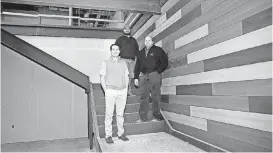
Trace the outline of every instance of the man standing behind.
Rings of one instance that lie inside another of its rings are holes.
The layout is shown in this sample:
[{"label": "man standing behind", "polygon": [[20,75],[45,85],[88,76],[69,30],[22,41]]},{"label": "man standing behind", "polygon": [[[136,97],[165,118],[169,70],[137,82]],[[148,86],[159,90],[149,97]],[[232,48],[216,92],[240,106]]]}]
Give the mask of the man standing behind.
[{"label": "man standing behind", "polygon": [[131,91],[131,87],[130,84],[131,80],[134,76],[135,60],[136,56],[139,51],[139,47],[137,42],[136,39],[130,36],[131,32],[130,28],[129,26],[125,26],[123,30],[124,35],[118,38],[115,43],[116,44],[120,46],[120,56],[126,63],[129,71],[129,75],[130,79],[129,82],[128,95],[132,95]]},{"label": "man standing behind", "polygon": [[154,118],[153,121],[158,120],[163,120],[163,116],[160,112],[161,88],[162,80],[161,73],[165,71],[168,65],[168,58],[166,54],[163,49],[157,46],[155,46],[151,36],[146,36],[145,39],[145,48],[140,51],[137,56],[137,59],[135,69],[134,82],[136,86],[140,86],[141,88],[140,108],[139,110],[140,120],[136,121],[138,122],[147,122],[148,120],[148,116],[147,118],[149,106],[149,97],[151,91],[152,99],[152,109]]},{"label": "man standing behind", "polygon": [[113,118],[114,108],[116,105],[116,117],[118,132],[118,138],[124,141],[130,140],[125,136],[124,132],[124,128],[123,126],[124,122],[124,118],[123,116],[127,98],[127,91],[129,80],[128,74],[129,74],[126,64],[119,56],[120,50],[119,51],[119,46],[115,44],[114,44],[110,46],[111,53],[111,57],[103,62],[101,66],[100,75],[101,84],[105,93],[105,104],[106,102],[105,108],[106,106],[105,113],[105,139],[107,143],[114,143],[112,139],[112,122]]}]

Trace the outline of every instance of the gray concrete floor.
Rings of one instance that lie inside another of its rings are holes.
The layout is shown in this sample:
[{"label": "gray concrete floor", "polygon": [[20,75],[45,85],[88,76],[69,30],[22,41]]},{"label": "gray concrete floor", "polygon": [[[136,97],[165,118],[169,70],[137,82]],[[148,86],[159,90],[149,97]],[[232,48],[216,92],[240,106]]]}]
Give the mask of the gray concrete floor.
[{"label": "gray concrete floor", "polygon": [[137,135],[130,135],[127,137],[131,140],[125,142],[121,140],[120,140],[116,137],[113,138],[114,144],[108,144],[106,143],[104,138],[101,138],[101,142],[106,152],[206,152],[194,146],[175,137],[171,135],[164,132],[160,132],[158,133],[153,133]]},{"label": "gray concrete floor", "polygon": [[86,138],[77,138],[75,139],[64,139],[60,140],[42,141],[24,142],[18,143],[2,144],[1,147],[1,152],[94,152],[94,150],[90,151],[89,148],[89,140]]},{"label": "gray concrete floor", "polygon": [[[127,137],[131,140],[125,142],[115,137],[113,139],[115,143],[110,145],[106,143],[104,138],[100,139],[102,146],[106,152],[206,152],[194,146],[175,137],[164,132],[160,132],[158,133],[153,133],[137,135],[130,135]],[[86,138],[79,138],[75,139],[69,139],[46,141],[38,141],[17,143],[5,144],[1,144],[1,151],[4,152],[94,152],[94,150],[89,150],[88,145],[89,147],[89,140]]]}]

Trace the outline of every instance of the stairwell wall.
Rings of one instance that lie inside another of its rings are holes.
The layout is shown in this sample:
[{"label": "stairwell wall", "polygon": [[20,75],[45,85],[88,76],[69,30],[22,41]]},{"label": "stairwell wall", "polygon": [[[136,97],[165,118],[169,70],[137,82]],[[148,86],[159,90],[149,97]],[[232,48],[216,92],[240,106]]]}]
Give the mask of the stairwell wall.
[{"label": "stairwell wall", "polygon": [[110,57],[110,45],[114,43],[116,39],[108,39],[88,38],[84,38],[62,37],[38,36],[34,36],[16,35],[20,38],[34,46],[40,49],[56,58],[72,67],[89,76],[90,82],[95,83],[100,83],[99,74],[100,66],[102,61]]},{"label": "stairwell wall", "polygon": [[[141,50],[144,46],[144,36],[151,35],[157,45],[162,47],[168,55],[169,59],[169,67],[162,75],[163,79],[162,86],[162,101],[161,105],[165,115],[174,129],[229,151],[236,152],[240,151],[255,152],[272,151],[272,41],[271,32],[272,34],[272,0],[266,0],[261,1],[253,0],[184,0],[182,1],[170,0],[162,7],[162,15],[153,15],[134,35],[140,45]],[[194,143],[201,148],[206,148],[195,141]]]},{"label": "stairwell wall", "polygon": [[49,140],[71,138],[87,137],[87,95],[85,94],[85,90],[79,87],[24,57],[13,51],[5,46],[1,45],[1,125],[1,144],[8,143],[33,141],[42,140]]}]

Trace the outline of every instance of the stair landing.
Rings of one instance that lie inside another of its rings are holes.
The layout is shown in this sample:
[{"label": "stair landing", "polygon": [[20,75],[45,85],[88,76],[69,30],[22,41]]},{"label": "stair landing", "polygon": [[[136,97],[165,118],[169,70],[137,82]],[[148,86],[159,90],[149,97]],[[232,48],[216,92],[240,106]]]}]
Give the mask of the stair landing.
[{"label": "stair landing", "polygon": [[206,152],[194,146],[175,137],[167,133],[163,132],[159,132],[157,133],[153,133],[134,135],[128,135],[129,141],[123,142],[125,141],[120,140],[116,137],[113,138],[114,144],[107,144],[104,138],[99,139],[101,146],[102,152]]}]

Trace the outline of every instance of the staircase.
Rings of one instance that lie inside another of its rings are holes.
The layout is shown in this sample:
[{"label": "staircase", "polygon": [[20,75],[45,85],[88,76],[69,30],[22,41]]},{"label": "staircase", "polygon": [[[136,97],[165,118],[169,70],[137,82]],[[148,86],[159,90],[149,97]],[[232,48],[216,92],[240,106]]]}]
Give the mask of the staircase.
[{"label": "staircase", "polygon": [[[164,121],[160,121],[152,122],[151,120],[153,119],[152,112],[152,106],[150,102],[148,116],[149,122],[141,123],[134,123],[140,118],[138,113],[140,105],[139,103],[140,95],[139,97],[140,89],[136,88],[132,88],[132,93],[136,95],[134,96],[128,96],[127,101],[127,102],[124,113],[124,124],[125,134],[128,135],[133,135],[151,133],[163,132],[164,130]],[[93,87],[93,91],[95,103],[95,107],[98,126],[99,134],[100,139],[105,137],[104,125],[105,109],[105,99],[103,91],[99,84],[94,84]],[[116,117],[114,111],[113,122],[113,137],[117,137]]]},{"label": "staircase", "polygon": [[[184,141],[179,138],[179,134],[177,135],[178,137],[172,135],[174,131],[167,121],[150,121],[153,119],[152,112],[152,102],[150,98],[149,112],[148,115],[148,122],[136,123],[137,120],[140,119],[138,111],[140,106],[139,100],[140,98],[140,89],[135,87],[131,81],[132,87],[132,93],[136,96],[128,96],[124,114],[124,125],[125,133],[130,140],[125,142],[117,138],[117,132],[115,111],[113,118],[113,136],[114,144],[107,144],[105,140],[104,118],[105,116],[105,100],[104,93],[100,85],[101,84],[92,84],[92,89],[94,99],[94,103],[92,103],[94,120],[95,135],[96,139],[95,144],[97,151],[106,152],[160,152],[164,151],[175,152],[204,152],[204,150],[198,148],[185,141]],[[166,110],[164,103],[161,103],[161,109]],[[161,100],[164,101],[164,95]],[[190,140],[190,138],[187,139]]]},{"label": "staircase", "polygon": [[[135,135],[163,132],[164,130],[164,121],[160,121],[154,122],[150,121],[153,119],[152,114],[152,106],[150,102],[149,109],[148,118],[149,122],[141,123],[136,123],[136,121],[140,118],[138,113],[140,105],[139,101],[140,97],[140,89],[136,88],[132,85],[133,86],[132,93],[136,96],[129,96],[127,97],[127,101],[124,113],[124,127],[126,136]],[[95,135],[97,139],[97,144],[99,147],[95,150],[99,151],[106,152],[112,151],[106,143],[104,137],[105,139],[105,128],[104,124],[105,112],[105,100],[104,93],[102,89],[100,84],[92,84],[94,103],[93,116],[95,117],[94,122],[94,127],[97,134]],[[114,112],[113,121],[112,125],[113,125],[113,136],[114,142],[116,138],[117,140],[117,132],[116,119],[115,110]]]}]

